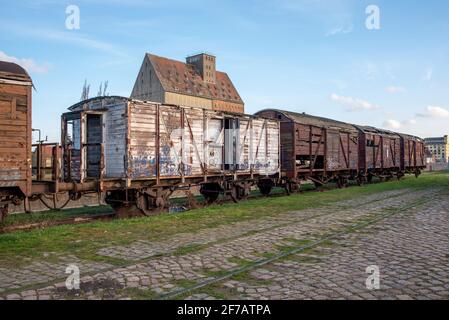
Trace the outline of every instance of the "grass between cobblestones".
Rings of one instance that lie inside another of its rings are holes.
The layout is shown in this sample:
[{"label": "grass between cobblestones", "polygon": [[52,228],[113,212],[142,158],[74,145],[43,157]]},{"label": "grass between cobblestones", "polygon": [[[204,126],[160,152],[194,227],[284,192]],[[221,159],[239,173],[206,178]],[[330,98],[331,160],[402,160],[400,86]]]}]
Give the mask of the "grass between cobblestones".
[{"label": "grass between cobblestones", "polygon": [[[126,245],[138,240],[158,241],[168,239],[178,233],[195,232],[202,229],[215,227],[240,221],[255,219],[276,215],[282,213],[327,205],[340,201],[380,192],[385,191],[404,189],[423,189],[431,187],[446,187],[449,191],[449,173],[427,173],[416,179],[410,176],[400,182],[396,181],[338,190],[331,190],[324,192],[308,192],[287,197],[276,197],[250,200],[236,204],[227,204],[189,211],[181,214],[110,221],[101,221],[79,225],[66,225],[37,230],[0,235],[0,267],[10,267],[17,266],[27,263],[32,259],[42,259],[49,255],[75,255],[82,259],[120,264],[122,260],[102,257],[95,253],[101,248],[116,245]],[[177,250],[180,255],[201,249],[196,246],[188,246]]]},{"label": "grass between cobblestones", "polygon": [[[239,295],[238,290],[234,287],[226,287],[225,281],[231,280],[255,287],[272,285],[273,281],[269,279],[258,279],[251,275],[251,267],[255,262],[246,261],[239,258],[232,258],[228,261],[234,260],[236,263],[242,260],[239,266],[244,267],[250,267],[250,269],[231,275],[228,279],[210,283],[200,288],[188,291],[172,298],[179,299],[183,299],[189,296],[206,294],[217,299],[236,299]],[[284,241],[292,243],[292,245],[282,246],[278,246],[278,250],[282,253],[286,253],[287,255],[276,260],[279,262],[284,261],[290,261],[302,264],[308,264],[319,263],[324,255],[328,255],[322,250],[341,246],[332,240],[320,241],[317,245],[313,245],[313,241],[305,239],[285,238]],[[366,232],[362,225],[369,224],[376,220],[375,216],[370,215],[366,217],[358,219],[349,227],[344,228],[346,233],[359,232]],[[405,206],[401,208],[388,208],[381,210],[387,215],[397,213],[404,210]],[[233,272],[224,270],[209,274],[212,277],[221,277],[229,275]],[[263,266],[264,269],[277,272],[277,267],[268,264]],[[267,259],[275,257],[276,253],[264,253],[260,255]],[[427,200],[418,199],[412,206],[417,206],[425,204]],[[302,249],[299,253],[287,254],[290,252],[311,245],[311,247]],[[343,230],[333,230],[337,233]],[[321,236],[325,238],[332,234]],[[359,230],[360,226],[363,229]]]}]

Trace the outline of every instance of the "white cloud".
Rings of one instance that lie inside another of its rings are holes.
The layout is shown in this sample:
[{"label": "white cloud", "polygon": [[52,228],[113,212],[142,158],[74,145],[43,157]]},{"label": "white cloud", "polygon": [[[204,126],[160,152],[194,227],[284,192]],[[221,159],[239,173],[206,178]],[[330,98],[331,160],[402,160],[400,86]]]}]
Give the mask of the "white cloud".
[{"label": "white cloud", "polygon": [[340,96],[334,93],[330,96],[331,100],[332,100],[346,106],[348,111],[352,111],[371,110],[377,109],[380,107],[372,103],[359,99],[351,97]]},{"label": "white cloud", "polygon": [[4,61],[9,62],[15,63],[21,66],[31,73],[39,73],[43,74],[48,72],[50,67],[49,64],[39,64],[32,59],[17,58],[17,57],[7,55],[4,51],[0,51],[0,60]]},{"label": "white cloud", "polygon": [[353,30],[353,25],[351,24],[349,24],[345,26],[338,26],[333,28],[326,33],[326,37],[333,36],[340,34],[347,34],[352,32]]},{"label": "white cloud", "polygon": [[72,44],[78,46],[105,52],[119,56],[126,56],[119,48],[112,44],[94,39],[82,34],[73,32],[66,32],[51,30],[34,30],[29,32],[29,34],[37,38],[40,38]]},{"label": "white cloud", "polygon": [[385,121],[384,120],[383,127],[393,130],[398,130],[404,127],[406,127],[413,126],[417,124],[417,121],[414,119],[405,120],[401,122],[390,118]]},{"label": "white cloud", "polygon": [[449,117],[449,110],[446,109],[438,106],[428,106],[426,110],[428,115],[431,117],[440,118],[440,117],[443,118]]},{"label": "white cloud", "polygon": [[112,43],[101,41],[79,32],[67,31],[63,31],[51,29],[44,29],[28,27],[7,21],[0,20],[0,31],[5,32],[12,30],[13,33],[20,36],[28,37],[39,40],[44,40],[65,43],[75,46],[104,52],[113,55],[123,57],[128,57],[119,46]]},{"label": "white cloud", "polygon": [[402,125],[401,124],[399,121],[391,119],[387,119],[383,124],[384,127],[390,129],[395,130],[400,129]]},{"label": "white cloud", "polygon": [[449,110],[445,108],[438,106],[428,106],[425,111],[424,113],[418,113],[416,116],[423,118],[448,118],[449,116]]},{"label": "white cloud", "polygon": [[393,94],[398,93],[402,93],[406,92],[406,89],[404,87],[400,86],[390,86],[386,88],[386,91],[389,93]]}]

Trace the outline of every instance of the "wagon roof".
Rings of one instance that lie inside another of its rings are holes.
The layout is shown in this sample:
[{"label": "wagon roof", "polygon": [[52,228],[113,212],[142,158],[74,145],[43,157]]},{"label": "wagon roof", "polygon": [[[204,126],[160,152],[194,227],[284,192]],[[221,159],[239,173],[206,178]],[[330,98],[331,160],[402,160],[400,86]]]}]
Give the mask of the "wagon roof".
[{"label": "wagon roof", "polygon": [[396,133],[400,136],[404,138],[406,138],[415,140],[419,141],[424,142],[424,139],[417,136],[401,133]]},{"label": "wagon roof", "polygon": [[266,109],[258,112],[269,111],[274,111],[282,114],[293,121],[298,123],[302,123],[326,127],[334,127],[343,128],[349,130],[354,131],[357,129],[351,124],[335,120],[322,117],[314,116],[304,113],[298,113],[284,110],[276,109]]},{"label": "wagon roof", "polygon": [[397,133],[392,131],[371,126],[357,126],[358,128],[364,132],[367,132],[376,133],[380,135],[392,135],[396,136],[399,134]]},{"label": "wagon roof", "polygon": [[238,92],[226,72],[216,71],[216,81],[214,84],[204,82],[200,74],[196,72],[194,66],[178,61],[147,53],[147,55],[153,65],[156,72],[160,80],[164,90],[176,93],[180,93],[190,95],[200,96],[212,99],[228,101],[240,104],[244,104]]},{"label": "wagon roof", "polygon": [[413,139],[414,140],[423,141],[423,139],[419,137],[413,135],[395,132],[389,130],[383,129],[378,128],[370,126],[363,126],[353,125],[355,126],[360,130],[364,132],[376,133],[382,135],[399,136],[403,138]]},{"label": "wagon roof", "polygon": [[127,101],[131,101],[132,99],[126,97],[120,96],[97,96],[99,97],[95,97],[85,100],[81,101],[69,107],[68,109],[72,111],[85,109],[84,108],[85,106],[95,104],[93,103],[99,102],[103,103],[105,105],[109,105],[115,103],[117,103],[117,101],[125,102]]},{"label": "wagon roof", "polygon": [[[132,99],[132,98],[120,96],[100,96],[96,97],[90,98],[89,99],[78,102],[68,108],[71,111],[81,111],[86,109],[90,109],[92,105],[98,104],[102,104],[104,106],[110,106],[119,103],[132,102],[155,105],[153,104],[168,106],[175,106],[184,108],[195,109],[203,109],[198,107],[188,107],[180,105],[166,104],[161,104],[160,102],[156,102],[145,100]],[[223,111],[207,110],[216,114],[220,114],[226,116],[231,116],[251,118],[257,118],[257,116],[253,115],[227,111]]]},{"label": "wagon roof", "polygon": [[22,82],[29,85],[32,85],[32,81],[31,78],[27,72],[24,68],[15,63],[3,61],[0,61],[0,81],[4,80],[6,83],[6,81],[15,82]]}]

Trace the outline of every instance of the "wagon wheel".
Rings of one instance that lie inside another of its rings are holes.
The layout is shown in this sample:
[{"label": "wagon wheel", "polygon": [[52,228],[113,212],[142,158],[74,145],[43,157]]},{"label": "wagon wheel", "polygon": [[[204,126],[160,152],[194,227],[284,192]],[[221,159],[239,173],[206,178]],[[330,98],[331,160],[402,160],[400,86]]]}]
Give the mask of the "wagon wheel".
[{"label": "wagon wheel", "polygon": [[160,214],[168,205],[168,199],[171,193],[167,190],[158,189],[156,190],[151,190],[147,192],[139,192],[137,196],[137,206],[145,216],[151,216]]},{"label": "wagon wheel", "polygon": [[372,183],[373,177],[373,175],[372,174],[368,174],[367,177],[367,181],[368,183]]},{"label": "wagon wheel", "polygon": [[202,185],[200,189],[201,196],[202,195],[205,199],[207,204],[212,204],[216,202],[219,196],[220,192],[218,189],[219,188],[213,188],[210,186],[205,185],[207,186]]},{"label": "wagon wheel", "polygon": [[264,196],[269,196],[272,190],[272,186],[267,184],[259,184],[258,186],[260,193]]},{"label": "wagon wheel", "polygon": [[397,180],[399,181],[406,175],[402,172],[398,172],[397,175]]},{"label": "wagon wheel", "polygon": [[140,192],[137,198],[137,207],[141,212],[142,214],[146,216],[150,216],[158,214],[160,212],[157,207],[153,207],[153,202],[149,195]]},{"label": "wagon wheel", "polygon": [[47,198],[48,200],[48,196],[45,194],[41,195],[39,195],[38,198],[40,200],[42,204],[50,210],[59,211],[65,208],[71,200],[70,195],[67,199],[61,206],[58,206],[58,200],[59,202],[58,195],[56,194],[52,194],[51,197],[51,204],[50,204],[43,198]]},{"label": "wagon wheel", "polygon": [[258,181],[257,186],[260,192],[263,196],[269,196],[271,193],[274,186],[274,184],[272,180],[264,179]]}]

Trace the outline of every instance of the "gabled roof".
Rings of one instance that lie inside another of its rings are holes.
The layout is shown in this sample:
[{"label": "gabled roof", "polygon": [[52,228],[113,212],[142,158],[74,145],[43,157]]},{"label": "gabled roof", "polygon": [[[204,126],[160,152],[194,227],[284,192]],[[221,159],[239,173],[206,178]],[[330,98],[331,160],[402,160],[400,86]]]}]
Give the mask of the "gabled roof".
[{"label": "gabled roof", "polygon": [[32,81],[26,70],[17,64],[9,62],[4,61],[0,61],[0,81],[3,80],[3,82],[24,82],[25,84],[32,85]]},{"label": "gabled roof", "polygon": [[196,70],[194,66],[178,61],[162,57],[147,53],[147,56],[152,64],[157,75],[165,91],[182,94],[202,97],[210,99],[227,101],[235,103],[243,104],[242,99],[227,74],[216,70],[216,84],[204,82],[201,76]]}]

